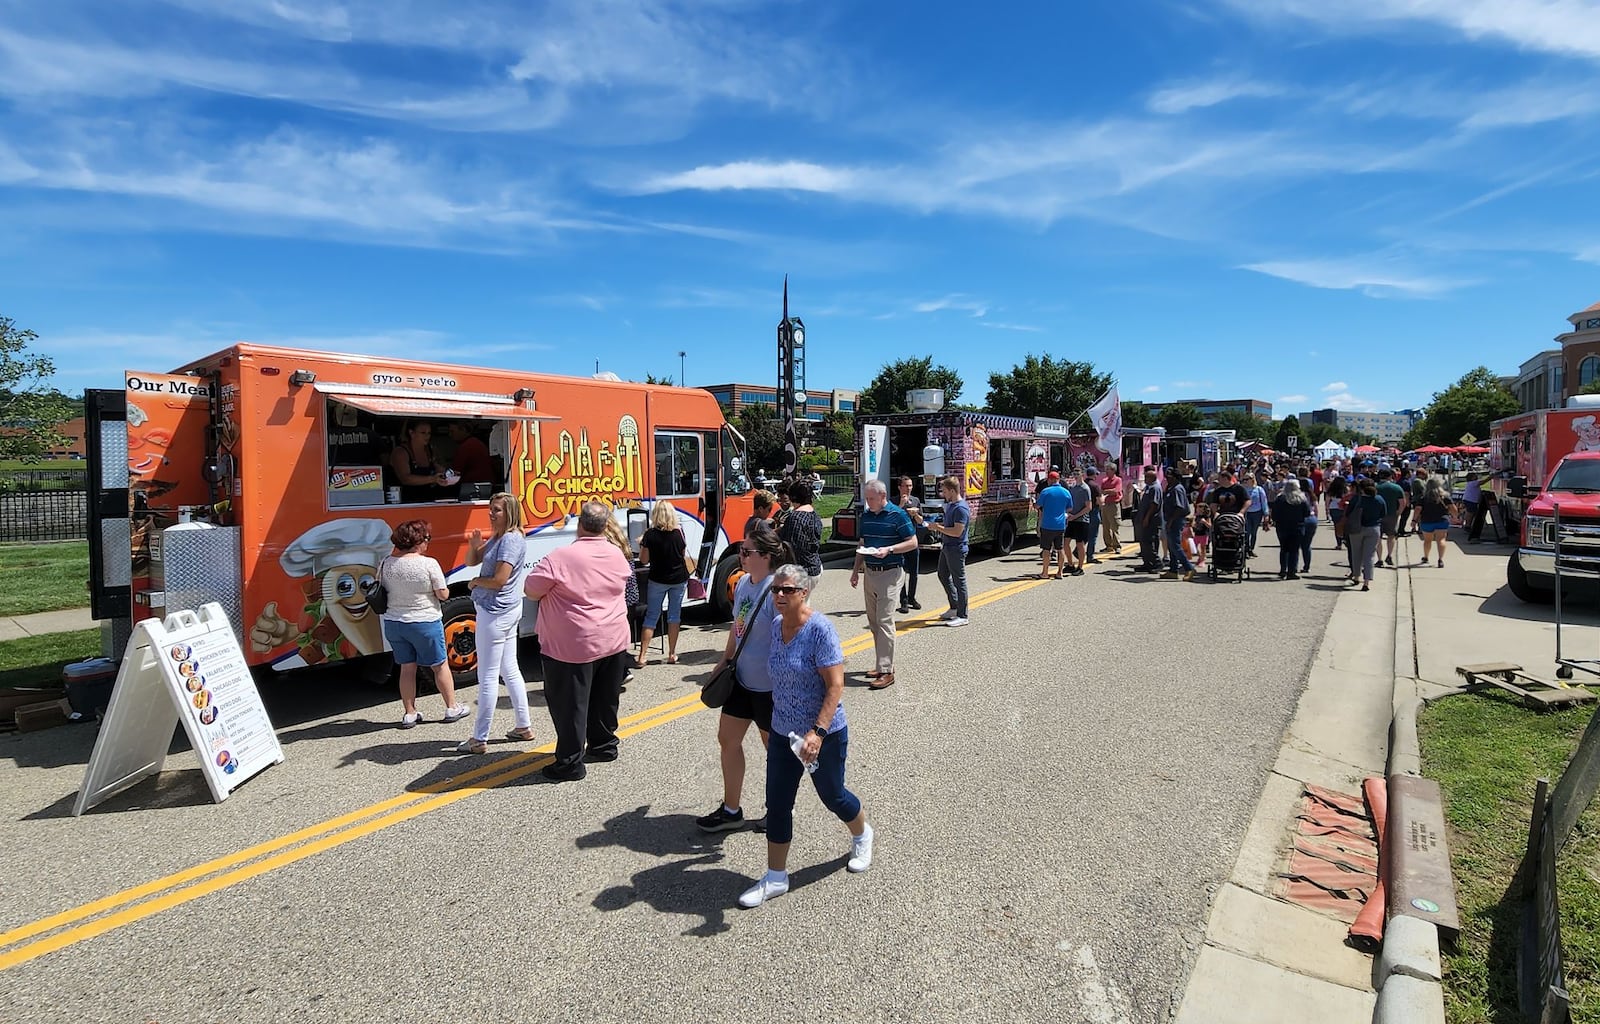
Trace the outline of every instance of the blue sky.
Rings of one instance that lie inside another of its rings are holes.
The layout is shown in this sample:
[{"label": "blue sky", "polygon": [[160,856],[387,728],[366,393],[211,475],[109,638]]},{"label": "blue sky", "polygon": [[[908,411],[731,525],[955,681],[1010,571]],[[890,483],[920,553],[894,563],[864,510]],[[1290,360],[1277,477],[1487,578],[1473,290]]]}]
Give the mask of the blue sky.
[{"label": "blue sky", "polygon": [[1285,414],[1321,405],[1382,410],[1417,405],[1478,362],[1511,373],[1600,294],[1600,0],[1140,0],[1006,4],[725,0],[559,2],[230,0],[0,1],[0,209],[9,243],[0,252],[0,312],[39,333],[64,389],[116,385],[121,368],[164,370],[240,339],[567,373],[674,374],[685,350],[689,384],[771,380],[782,275],[809,330],[811,387],[861,387],[887,360],[931,354],[966,377],[966,400],[982,402],[989,374],[1034,352],[1090,361],[1116,375],[1124,398],[1258,397]]}]

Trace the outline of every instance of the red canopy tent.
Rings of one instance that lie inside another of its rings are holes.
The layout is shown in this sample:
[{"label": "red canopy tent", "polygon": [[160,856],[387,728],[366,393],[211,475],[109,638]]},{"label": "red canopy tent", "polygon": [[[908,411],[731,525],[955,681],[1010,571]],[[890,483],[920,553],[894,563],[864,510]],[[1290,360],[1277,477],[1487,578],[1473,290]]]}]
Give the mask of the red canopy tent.
[{"label": "red canopy tent", "polygon": [[1378,447],[1374,445],[1360,445],[1355,448],[1354,452],[1363,454],[1370,453],[1375,453],[1379,451]]},{"label": "red canopy tent", "polygon": [[1452,453],[1455,449],[1443,446],[1429,444],[1415,449],[1413,453],[1426,455],[1437,454],[1445,454]]},{"label": "red canopy tent", "polygon": [[1489,454],[1490,448],[1480,446],[1460,446],[1450,450],[1458,454],[1470,454],[1474,455]]}]

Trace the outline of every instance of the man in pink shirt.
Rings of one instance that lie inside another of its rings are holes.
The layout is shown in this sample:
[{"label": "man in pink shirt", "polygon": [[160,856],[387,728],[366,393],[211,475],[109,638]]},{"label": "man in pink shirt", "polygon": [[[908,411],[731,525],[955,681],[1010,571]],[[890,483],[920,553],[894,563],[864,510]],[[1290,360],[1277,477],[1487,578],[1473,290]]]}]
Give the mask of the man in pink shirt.
[{"label": "man in pink shirt", "polygon": [[624,590],[633,570],[624,554],[603,535],[612,509],[600,502],[586,502],[579,513],[577,541],[550,554],[536,564],[525,583],[526,596],[539,601],[537,632],[541,647],[547,705],[556,735],[555,761],[541,770],[552,781],[575,781],[586,777],[585,762],[616,761],[619,699],[631,647]]}]

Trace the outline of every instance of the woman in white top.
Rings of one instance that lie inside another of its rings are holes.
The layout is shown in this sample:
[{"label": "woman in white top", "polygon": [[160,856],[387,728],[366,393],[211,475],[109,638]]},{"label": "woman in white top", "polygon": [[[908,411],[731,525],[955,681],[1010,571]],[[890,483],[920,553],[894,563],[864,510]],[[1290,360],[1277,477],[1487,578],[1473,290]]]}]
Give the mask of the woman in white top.
[{"label": "woman in white top", "polygon": [[446,705],[443,722],[455,722],[469,715],[468,708],[456,704],[454,683],[446,659],[440,601],[449,595],[439,563],[425,553],[431,532],[425,520],[405,520],[394,529],[390,538],[395,550],[379,567],[379,577],[388,594],[387,610],[382,613],[384,633],[400,671],[400,689],[404,710],[400,728],[409,729],[423,721],[416,705],[418,663],[430,665],[439,692]]}]

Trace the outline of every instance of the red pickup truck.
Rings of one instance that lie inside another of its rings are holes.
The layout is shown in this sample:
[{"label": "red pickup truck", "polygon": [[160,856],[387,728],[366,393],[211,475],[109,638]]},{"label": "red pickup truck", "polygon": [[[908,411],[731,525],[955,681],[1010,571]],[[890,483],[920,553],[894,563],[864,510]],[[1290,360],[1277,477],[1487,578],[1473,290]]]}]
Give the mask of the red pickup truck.
[{"label": "red pickup truck", "polygon": [[1515,596],[1525,602],[1545,603],[1553,599],[1556,585],[1555,514],[1559,505],[1563,533],[1561,556],[1562,572],[1600,574],[1600,451],[1572,452],[1562,457],[1543,488],[1528,503],[1521,521],[1519,549],[1510,556],[1507,569],[1508,585]]}]

